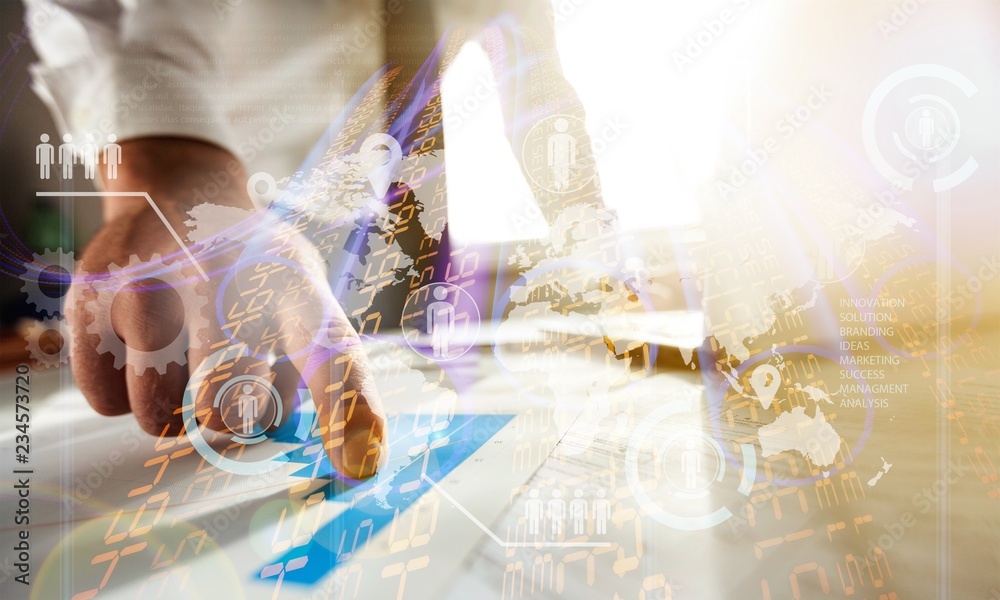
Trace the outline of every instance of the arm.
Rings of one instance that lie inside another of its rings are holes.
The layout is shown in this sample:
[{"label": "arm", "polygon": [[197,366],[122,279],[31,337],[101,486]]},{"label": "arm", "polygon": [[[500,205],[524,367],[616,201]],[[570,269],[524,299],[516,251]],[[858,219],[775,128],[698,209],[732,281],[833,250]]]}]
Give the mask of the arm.
[{"label": "arm", "polygon": [[[523,0],[504,4],[511,12],[502,18],[490,14],[492,21],[479,39],[486,52],[500,52],[490,60],[498,86],[507,135],[512,151],[547,222],[553,224],[560,213],[572,205],[583,204],[599,208],[604,207],[597,176],[575,193],[554,193],[539,186],[529,172],[534,167],[522,161],[522,150],[532,127],[558,114],[567,115],[586,121],[584,107],[575,90],[563,74],[556,42],[555,24],[551,3],[544,0]],[[585,163],[592,158],[577,151],[582,143],[584,148],[591,148],[586,134],[575,133],[577,142],[569,149],[569,164],[576,166],[578,157]],[[546,142],[548,166],[553,166],[551,141]]]}]

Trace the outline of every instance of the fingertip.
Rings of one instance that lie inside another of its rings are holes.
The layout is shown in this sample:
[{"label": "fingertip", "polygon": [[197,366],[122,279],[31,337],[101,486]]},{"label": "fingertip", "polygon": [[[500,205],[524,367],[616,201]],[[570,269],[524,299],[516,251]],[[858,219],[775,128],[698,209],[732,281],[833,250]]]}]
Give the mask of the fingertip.
[{"label": "fingertip", "polygon": [[346,437],[342,446],[339,450],[339,456],[331,456],[331,460],[336,468],[343,474],[354,479],[366,479],[375,475],[387,463],[389,456],[389,448],[383,436],[372,431],[360,431]]}]

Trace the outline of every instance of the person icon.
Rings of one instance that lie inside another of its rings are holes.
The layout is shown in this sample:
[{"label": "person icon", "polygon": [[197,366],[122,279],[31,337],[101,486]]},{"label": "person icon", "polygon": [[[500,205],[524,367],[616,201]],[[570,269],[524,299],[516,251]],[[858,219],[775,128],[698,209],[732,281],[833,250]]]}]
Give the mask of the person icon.
[{"label": "person icon", "polygon": [[431,335],[432,340],[433,354],[435,358],[448,358],[449,352],[449,338],[454,333],[455,317],[454,306],[445,300],[448,290],[442,286],[436,286],[432,292],[436,301],[431,303],[427,307],[427,333]]},{"label": "person icon", "polygon": [[88,134],[86,142],[82,145],[80,150],[81,156],[80,160],[84,167],[84,175],[85,179],[95,179],[96,168],[99,158],[99,150],[97,146],[94,142],[94,138],[93,134]]},{"label": "person icon", "polygon": [[542,500],[538,498],[538,491],[534,489],[529,492],[530,497],[525,503],[525,517],[527,521],[529,534],[537,535],[540,530],[540,525],[543,515],[544,509]]},{"label": "person icon", "polygon": [[62,178],[66,180],[71,180],[73,176],[73,166],[76,161],[76,149],[72,142],[72,135],[68,133],[63,136],[63,142],[58,149],[58,158],[59,162],[62,166]]},{"label": "person icon", "polygon": [[681,472],[684,476],[685,488],[689,490],[695,490],[698,486],[698,478],[701,468],[701,457],[695,447],[695,440],[689,439],[686,445],[686,449],[681,455]]},{"label": "person icon", "polygon": [[118,165],[122,163],[122,147],[116,143],[117,137],[113,134],[108,134],[108,142],[103,149],[103,157],[104,161],[107,166],[107,178],[112,180],[117,178]]},{"label": "person icon", "polygon": [[548,515],[550,519],[551,529],[552,536],[558,536],[562,534],[563,530],[563,523],[566,516],[566,502],[561,497],[561,491],[557,489],[552,491],[552,497],[548,502]]},{"label": "person icon", "polygon": [[588,502],[582,498],[583,494],[583,490],[576,490],[574,494],[575,498],[570,502],[569,509],[569,516],[573,523],[573,529],[574,535],[580,535],[585,533],[586,523],[589,513],[589,509]]},{"label": "person icon", "polygon": [[44,133],[40,135],[40,142],[36,147],[36,163],[39,167],[39,173],[40,179],[47,180],[50,176],[50,167],[55,159],[55,149],[53,145],[48,142],[50,138],[48,134]]},{"label": "person icon", "polygon": [[554,179],[554,187],[556,191],[566,190],[569,186],[570,181],[570,168],[576,166],[576,141],[575,137],[567,133],[569,126],[567,119],[561,117],[556,119],[554,126],[556,132],[548,137],[547,165],[552,168]]},{"label": "person icon", "polygon": [[243,393],[238,399],[238,416],[242,418],[242,431],[243,435],[249,435],[253,434],[254,425],[258,414],[258,405],[257,398],[252,395],[253,385],[249,384],[244,384],[242,388]]},{"label": "person icon", "polygon": [[595,532],[598,534],[607,534],[607,523],[611,515],[611,502],[605,498],[606,491],[602,489],[598,491],[598,498],[593,501],[592,508],[592,515],[595,521]]},{"label": "person icon", "polygon": [[935,129],[935,124],[929,108],[923,108],[921,114],[921,116],[918,122],[918,132],[920,136],[921,145],[924,149],[933,147],[932,141]]}]

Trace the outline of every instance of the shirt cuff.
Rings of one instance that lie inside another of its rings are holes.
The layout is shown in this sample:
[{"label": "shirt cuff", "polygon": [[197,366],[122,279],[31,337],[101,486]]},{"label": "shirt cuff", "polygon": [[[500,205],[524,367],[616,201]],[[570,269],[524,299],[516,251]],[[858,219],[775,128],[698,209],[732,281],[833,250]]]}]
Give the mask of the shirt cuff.
[{"label": "shirt cuff", "polygon": [[91,134],[101,141],[113,133],[120,140],[157,136],[188,137],[217,145],[238,157],[236,137],[219,102],[212,100],[203,80],[163,62],[131,63],[119,56],[107,60],[90,57],[59,67],[50,67],[43,64],[32,64],[33,90],[48,106],[62,134],[69,133],[78,141]]}]

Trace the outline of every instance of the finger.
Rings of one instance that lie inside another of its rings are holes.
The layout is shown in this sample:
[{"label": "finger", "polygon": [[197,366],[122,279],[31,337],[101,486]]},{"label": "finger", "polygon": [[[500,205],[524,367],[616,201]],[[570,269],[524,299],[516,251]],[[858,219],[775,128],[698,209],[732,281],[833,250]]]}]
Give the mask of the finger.
[{"label": "finger", "polygon": [[385,418],[359,339],[333,296],[323,272],[323,263],[314,249],[298,239],[295,234],[282,229],[286,234],[276,237],[277,245],[253,260],[255,273],[246,284],[243,295],[264,298],[279,329],[262,342],[273,343],[270,347],[279,360],[289,358],[311,393],[317,408],[318,429],[331,462],[336,469],[349,477],[358,479],[372,476],[388,458],[385,436]]},{"label": "finger", "polygon": [[340,307],[334,303],[331,308],[335,314],[319,334],[332,341],[331,347],[315,346],[309,353],[300,353],[292,360],[312,394],[317,410],[318,430],[331,463],[341,473],[357,480],[373,476],[388,460],[388,450],[385,415],[372,377],[371,370],[357,335],[350,326]]},{"label": "finger", "polygon": [[180,407],[187,376],[187,368],[177,362],[187,345],[184,306],[177,291],[156,279],[144,279],[123,286],[114,297],[111,316],[115,332],[124,345],[126,356],[125,378],[130,406],[141,428],[148,433],[162,437],[179,435],[183,428]]},{"label": "finger", "polygon": [[[215,307],[214,294],[225,294],[221,304],[225,321],[221,322],[214,309],[208,321],[208,328],[189,332],[193,342],[189,351],[189,380],[201,382],[198,388],[189,390],[194,396],[194,413],[199,425],[215,431],[229,431],[242,434],[244,425],[238,399],[244,395],[243,387],[251,385],[249,393],[264,398],[275,378],[269,366],[267,340],[270,332],[276,328],[268,317],[253,307],[248,311],[239,299],[223,290],[212,293],[210,306]],[[253,428],[264,422],[276,407],[265,402],[264,410],[253,419]],[[268,422],[263,428],[278,424]]]},{"label": "finger", "polygon": [[[101,415],[114,416],[125,414],[131,411],[123,369],[115,368],[115,357],[109,353],[98,353],[97,349],[100,342],[100,335],[88,331],[95,319],[95,315],[88,306],[96,301],[97,295],[95,290],[83,281],[73,283],[67,293],[67,320],[72,332],[70,341],[72,345],[71,358],[72,371],[77,385],[93,409]],[[106,334],[114,335],[113,330]]]},{"label": "finger", "polygon": [[188,374],[187,366],[171,363],[166,366],[166,372],[162,374],[151,368],[139,376],[131,366],[126,366],[125,375],[129,401],[138,423],[145,432],[162,438],[179,436],[183,431],[183,422],[180,409]]}]

